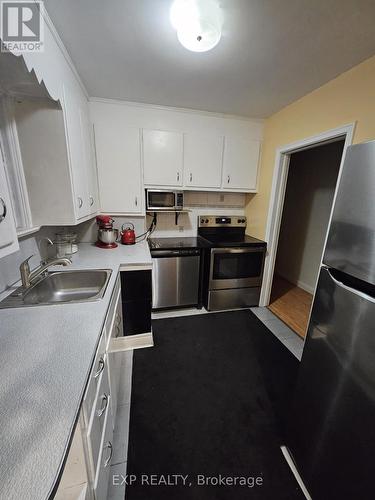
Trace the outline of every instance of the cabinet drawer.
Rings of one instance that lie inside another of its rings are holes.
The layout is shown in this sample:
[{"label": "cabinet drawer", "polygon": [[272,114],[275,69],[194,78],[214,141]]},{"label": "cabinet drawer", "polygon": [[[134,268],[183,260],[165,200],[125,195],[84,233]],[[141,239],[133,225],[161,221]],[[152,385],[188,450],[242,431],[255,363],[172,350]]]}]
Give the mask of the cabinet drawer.
[{"label": "cabinet drawer", "polygon": [[105,347],[106,349],[106,336],[103,331],[99,344],[99,345],[90,376],[85,395],[83,402],[83,412],[86,425],[88,426],[90,419],[98,386],[101,376],[106,366]]},{"label": "cabinet drawer", "polygon": [[100,446],[100,450],[98,463],[95,476],[94,486],[95,500],[107,500],[107,495],[109,478],[111,461],[113,450],[113,446],[112,442],[113,438],[113,419],[110,411],[107,410],[104,425],[104,430]]},{"label": "cabinet drawer", "polygon": [[110,412],[110,392],[108,372],[107,368],[102,372],[100,383],[94,404],[93,410],[91,416],[87,435],[91,452],[93,466],[93,470],[96,470],[99,455],[100,447],[106,415]]}]

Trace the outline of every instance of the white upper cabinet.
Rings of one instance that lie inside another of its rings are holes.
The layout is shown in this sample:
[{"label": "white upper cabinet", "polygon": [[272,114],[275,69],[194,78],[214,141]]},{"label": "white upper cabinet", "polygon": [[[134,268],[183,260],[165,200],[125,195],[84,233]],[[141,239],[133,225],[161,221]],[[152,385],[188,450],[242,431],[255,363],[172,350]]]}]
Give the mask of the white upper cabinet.
[{"label": "white upper cabinet", "polygon": [[144,182],[146,185],[159,186],[182,186],[183,182],[183,133],[159,130],[149,130],[143,129],[143,156]]},{"label": "white upper cabinet", "polygon": [[93,128],[90,122],[89,115],[89,110],[87,101],[85,100],[80,110],[80,121],[82,140],[83,152],[85,160],[85,165],[87,172],[87,185],[88,189],[87,210],[89,214],[95,214],[99,207],[99,200],[98,189],[97,174],[95,162]]},{"label": "white upper cabinet", "polygon": [[94,124],[97,165],[101,211],[109,214],[124,213],[135,214],[143,212],[143,202],[141,178],[141,162],[140,129],[133,127],[128,127],[120,120],[108,122],[105,118],[98,117]]},{"label": "white upper cabinet", "polygon": [[75,212],[78,219],[84,217],[90,213],[89,198],[89,192],[85,152],[85,147],[82,139],[83,137],[81,117],[83,110],[83,104],[81,96],[74,88],[64,85],[64,102],[63,102],[67,136],[68,153],[73,181],[73,187],[75,199]]},{"label": "white upper cabinet", "polygon": [[3,162],[3,154],[0,150],[0,258],[5,256],[18,250],[19,248],[14,218],[8,187],[5,170],[5,166]]},{"label": "white upper cabinet", "polygon": [[248,137],[234,136],[226,136],[225,138],[223,168],[223,179],[222,188],[226,190],[253,191],[254,193],[257,189],[257,182],[258,166],[260,146],[260,141],[252,140]]},{"label": "white upper cabinet", "polygon": [[209,188],[220,188],[222,179],[223,149],[223,136],[207,133],[186,133],[184,136],[184,187]]}]

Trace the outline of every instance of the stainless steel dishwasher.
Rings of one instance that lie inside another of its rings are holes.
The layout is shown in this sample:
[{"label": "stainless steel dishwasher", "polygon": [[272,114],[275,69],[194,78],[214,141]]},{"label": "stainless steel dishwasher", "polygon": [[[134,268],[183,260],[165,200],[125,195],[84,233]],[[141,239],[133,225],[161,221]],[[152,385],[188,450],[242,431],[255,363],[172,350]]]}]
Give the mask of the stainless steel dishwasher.
[{"label": "stainless steel dishwasher", "polygon": [[171,308],[181,306],[196,306],[198,303],[199,279],[200,271],[200,249],[182,249],[151,250],[151,254],[153,261],[153,300],[152,305],[153,309]]}]

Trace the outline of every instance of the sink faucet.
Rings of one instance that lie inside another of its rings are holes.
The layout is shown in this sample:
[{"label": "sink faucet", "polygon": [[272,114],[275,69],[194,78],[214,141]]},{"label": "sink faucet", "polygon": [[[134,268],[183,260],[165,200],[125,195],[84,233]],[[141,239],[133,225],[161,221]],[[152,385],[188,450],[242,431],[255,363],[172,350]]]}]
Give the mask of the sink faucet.
[{"label": "sink faucet", "polygon": [[32,284],[34,280],[48,270],[49,267],[57,265],[61,265],[66,266],[71,264],[71,260],[67,258],[62,258],[54,259],[46,263],[41,263],[41,265],[33,271],[31,273],[29,265],[29,260],[34,256],[31,256],[21,263],[20,268],[21,279],[24,290],[25,289],[29,288]]}]

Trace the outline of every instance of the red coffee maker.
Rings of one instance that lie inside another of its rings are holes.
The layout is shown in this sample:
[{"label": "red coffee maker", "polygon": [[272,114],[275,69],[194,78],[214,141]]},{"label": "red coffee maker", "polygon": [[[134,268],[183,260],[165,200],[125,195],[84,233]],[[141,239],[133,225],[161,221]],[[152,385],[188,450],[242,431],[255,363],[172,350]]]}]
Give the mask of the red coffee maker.
[{"label": "red coffee maker", "polygon": [[110,216],[106,215],[100,215],[95,218],[99,228],[98,231],[98,239],[96,244],[99,248],[110,249],[115,248],[118,246],[116,242],[118,238],[118,230],[113,228],[114,220]]}]

